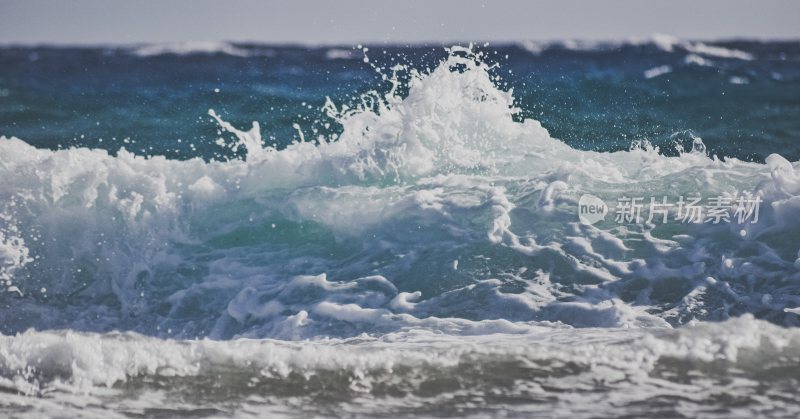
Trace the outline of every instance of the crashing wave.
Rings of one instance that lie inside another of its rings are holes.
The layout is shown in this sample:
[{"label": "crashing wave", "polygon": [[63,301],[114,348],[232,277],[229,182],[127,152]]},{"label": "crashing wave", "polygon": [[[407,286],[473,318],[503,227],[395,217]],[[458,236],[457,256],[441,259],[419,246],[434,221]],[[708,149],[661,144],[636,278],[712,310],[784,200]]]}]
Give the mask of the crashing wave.
[{"label": "crashing wave", "polygon": [[[649,147],[609,153],[576,150],[553,138],[536,120],[519,120],[512,92],[498,88],[490,65],[468,48],[452,48],[449,57],[428,74],[410,70],[407,95],[368,93],[356,109],[328,103],[324,110],[343,127],[339,137],[298,142],[280,150],[263,145],[258,124],[244,132],[211,112],[223,129],[235,134],[248,156],[243,160],[205,162],[198,158],[182,161],[81,148],[54,151],[37,149],[17,139],[0,138],[0,226],[11,260],[27,260],[3,271],[21,292],[0,294],[3,333],[64,327],[89,331],[130,330],[161,337],[241,337],[295,339],[383,334],[415,329],[458,335],[522,332],[535,325],[582,327],[669,327],[750,313],[779,324],[798,325],[798,315],[786,310],[800,306],[800,228],[796,215],[800,208],[800,166],[773,154],[764,165],[706,155],[698,138],[693,150],[670,158]],[[610,202],[624,195],[754,194],[764,201],[758,224],[582,225],[576,214],[578,198],[587,192]]]},{"label": "crashing wave", "polygon": [[[545,416],[567,409],[573,417],[617,416],[621,413],[647,416],[655,411],[665,416],[714,416],[722,410],[725,416],[796,416],[800,411],[794,401],[796,364],[800,335],[796,329],[785,329],[749,317],[674,331],[624,330],[562,330],[541,327],[518,335],[492,335],[455,338],[423,331],[340,339],[294,342],[269,340],[201,341],[160,340],[130,333],[100,335],[69,332],[26,332],[14,337],[0,336],[0,387],[5,391],[0,408],[23,410],[41,415],[105,416],[109,409],[131,415],[146,415],[158,412],[247,416],[296,416],[299,404],[307,415],[323,414],[332,410],[350,415],[369,414],[379,402],[384,413],[403,416],[424,414],[431,411],[479,415],[486,409],[467,400],[480,400],[501,411],[517,415],[539,413]],[[733,412],[729,404],[731,398],[738,401]],[[681,403],[657,403],[678,398]],[[332,402],[319,403],[321,394]],[[769,397],[760,391],[769,385]]]}]

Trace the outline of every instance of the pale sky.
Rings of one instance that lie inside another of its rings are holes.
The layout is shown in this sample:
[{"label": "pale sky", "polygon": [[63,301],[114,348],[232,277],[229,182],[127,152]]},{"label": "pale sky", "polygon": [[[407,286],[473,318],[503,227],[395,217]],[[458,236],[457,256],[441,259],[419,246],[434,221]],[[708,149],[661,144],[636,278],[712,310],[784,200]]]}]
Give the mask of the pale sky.
[{"label": "pale sky", "polygon": [[600,1],[526,1],[522,0],[484,1],[461,0],[392,1],[342,0],[335,1],[173,0],[156,1],[72,0],[0,0],[0,44],[125,44],[147,42],[201,41],[251,41],[265,43],[321,43],[325,44],[446,42],[451,41],[503,41],[561,39],[614,39],[663,33],[691,39],[750,38],[775,39],[800,39],[800,0],[749,1],[744,0]]}]

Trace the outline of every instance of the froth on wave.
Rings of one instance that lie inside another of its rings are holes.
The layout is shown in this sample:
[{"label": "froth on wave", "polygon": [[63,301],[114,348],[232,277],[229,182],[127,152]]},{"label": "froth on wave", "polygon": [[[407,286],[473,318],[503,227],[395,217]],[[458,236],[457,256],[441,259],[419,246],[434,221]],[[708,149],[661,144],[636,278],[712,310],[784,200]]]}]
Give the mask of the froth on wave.
[{"label": "froth on wave", "polygon": [[[790,310],[800,306],[799,224],[800,167],[774,154],[763,165],[707,155],[698,138],[694,149],[669,158],[648,145],[608,154],[574,149],[554,138],[536,120],[519,120],[513,92],[499,88],[495,69],[469,48],[451,48],[449,57],[431,72],[408,70],[407,94],[397,94],[400,78],[385,73],[393,88],[386,94],[367,93],[358,107],[348,108],[329,101],[323,109],[344,128],[338,137],[309,139],[280,150],[265,146],[258,123],[246,131],[235,127],[211,110],[211,116],[247,150],[247,159],[207,162],[198,158],[182,161],[81,148],[55,151],[36,149],[18,139],[0,138],[0,258],[0,276],[8,292],[0,294],[3,334],[35,329],[69,328],[88,331],[130,330],[161,337],[226,339],[237,337],[299,339],[391,333],[411,328],[453,335],[516,333],[532,325],[551,327],[665,328],[706,321],[720,321],[747,313],[784,325],[798,325],[798,317]],[[589,192],[610,202],[622,195],[733,195],[743,192],[759,195],[765,204],[758,224],[582,225],[575,214],[578,197]]]},{"label": "froth on wave", "polygon": [[455,338],[423,331],[398,332],[377,338],[368,336],[307,342],[290,342],[269,340],[189,341],[160,340],[130,333],[97,335],[71,332],[27,332],[15,337],[0,336],[0,387],[4,392],[0,408],[45,415],[106,415],[109,410],[131,415],[162,413],[174,415],[225,415],[234,413],[238,416],[317,414],[370,414],[379,402],[385,414],[481,414],[486,407],[506,414],[567,412],[576,417],[616,416],[620,414],[660,414],[665,416],[768,415],[792,416],[800,412],[794,400],[800,333],[746,317],[734,320],[671,331],[635,330],[560,330],[533,328],[521,335],[492,335]]}]

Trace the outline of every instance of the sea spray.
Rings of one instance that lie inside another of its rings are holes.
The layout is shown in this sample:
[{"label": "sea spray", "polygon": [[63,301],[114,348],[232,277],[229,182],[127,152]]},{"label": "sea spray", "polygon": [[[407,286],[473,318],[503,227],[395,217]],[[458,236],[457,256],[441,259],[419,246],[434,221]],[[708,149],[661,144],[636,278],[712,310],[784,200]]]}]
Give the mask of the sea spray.
[{"label": "sea spray", "polygon": [[[508,412],[555,411],[569,402],[579,416],[635,412],[643,399],[666,415],[694,415],[725,410],[732,394],[746,414],[795,413],[796,334],[800,296],[799,165],[773,153],[761,164],[713,154],[692,134],[692,147],[668,157],[650,142],[616,152],[581,151],[553,137],[515,101],[514,92],[498,86],[495,66],[469,48],[454,48],[435,69],[387,75],[388,93],[366,93],[350,108],[329,100],[322,111],[342,127],[339,134],[275,147],[265,143],[259,122],[246,131],[228,122],[223,111],[208,113],[247,152],[243,159],[177,159],[85,148],[42,150],[15,138],[0,138],[0,281],[13,288],[0,295],[0,386],[10,394],[0,405],[8,410],[30,405],[30,395],[40,396],[43,415],[61,411],[47,397],[67,398],[94,413],[105,403],[142,415],[158,400],[167,400],[170,411],[189,411],[199,405],[220,414],[241,408],[288,413],[287,400],[311,401],[309,414],[329,413],[318,399],[345,400],[347,412],[358,414],[379,399],[390,412],[428,414],[480,413],[470,400],[488,401]],[[673,201],[698,194],[705,198],[755,196],[761,201],[758,221],[681,223],[674,208],[665,222],[619,222],[613,219],[623,197],[662,197]],[[609,206],[605,219],[581,224],[577,203],[587,193]],[[756,391],[765,382],[770,395]]]}]

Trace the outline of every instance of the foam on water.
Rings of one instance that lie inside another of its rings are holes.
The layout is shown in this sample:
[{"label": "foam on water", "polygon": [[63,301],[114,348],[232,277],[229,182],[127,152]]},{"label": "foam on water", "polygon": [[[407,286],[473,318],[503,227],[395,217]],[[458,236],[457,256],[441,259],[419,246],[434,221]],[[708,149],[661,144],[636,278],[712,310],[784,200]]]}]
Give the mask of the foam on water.
[{"label": "foam on water", "polygon": [[[30,415],[224,415],[236,412],[238,416],[318,414],[374,414],[378,402],[384,414],[480,415],[490,412],[515,416],[524,413],[555,417],[568,414],[578,417],[614,416],[620,414],[707,417],[790,416],[800,413],[795,398],[800,336],[797,329],[783,329],[747,316],[726,322],[655,333],[644,330],[576,330],[532,328],[524,335],[486,335],[458,338],[422,331],[294,343],[274,340],[197,341],[160,340],[130,333],[101,335],[70,332],[29,332],[13,337],[0,336],[0,388],[20,392],[0,398],[0,408]],[[38,396],[38,402],[31,406],[31,396]]]},{"label": "foam on water", "polygon": [[[735,365],[738,342],[749,348],[771,347],[796,369],[796,332],[750,318],[671,332],[662,330],[685,324],[724,320],[747,313],[780,325],[797,326],[800,301],[800,165],[772,154],[763,165],[706,155],[701,140],[677,157],[667,157],[646,144],[628,151],[603,153],[573,149],[553,137],[534,119],[519,120],[512,92],[501,89],[491,67],[470,49],[453,47],[448,58],[428,74],[410,70],[406,96],[393,89],[387,94],[368,93],[356,109],[328,103],[324,110],[344,127],[341,136],[297,142],[281,150],[265,146],[257,122],[247,132],[236,128],[212,110],[209,114],[248,151],[245,161],[174,160],[82,148],[54,151],[35,148],[18,139],[0,137],[0,279],[9,292],[0,294],[1,333],[67,328],[86,332],[131,331],[160,338],[229,338],[312,339],[317,343],[286,343],[273,341],[177,342],[130,334],[31,332],[1,338],[0,375],[3,388],[32,393],[113,386],[134,392],[142,377],[195,377],[222,370],[238,383],[244,370],[267,371],[266,378],[255,377],[255,389],[277,376],[306,389],[308,375],[348,381],[358,394],[414,394],[428,380],[447,380],[459,358],[481,377],[456,376],[477,386],[492,365],[558,365],[538,390],[564,377],[557,385],[584,388],[599,372],[622,379],[618,398],[641,377],[653,397],[689,397],[691,406],[702,401],[692,393],[706,384],[676,385],[674,377],[651,378],[657,362],[683,365],[663,374],[685,374],[695,358],[714,371],[716,358]],[[577,200],[586,192],[611,202],[622,196],[736,195],[750,192],[764,200],[757,224],[583,225],[577,220]],[[577,401],[593,407],[597,397],[577,394]],[[638,329],[618,334],[586,327]],[[649,379],[678,386],[668,392]],[[740,341],[722,342],[731,333],[742,333]],[[233,391],[243,397],[253,396],[244,386]],[[564,371],[587,368],[577,379]],[[545,397],[534,388],[521,397]],[[164,396],[156,385],[147,397]],[[12,397],[6,407],[27,404]],[[435,348],[421,355],[417,348]],[[93,406],[99,398],[81,402]]]}]

